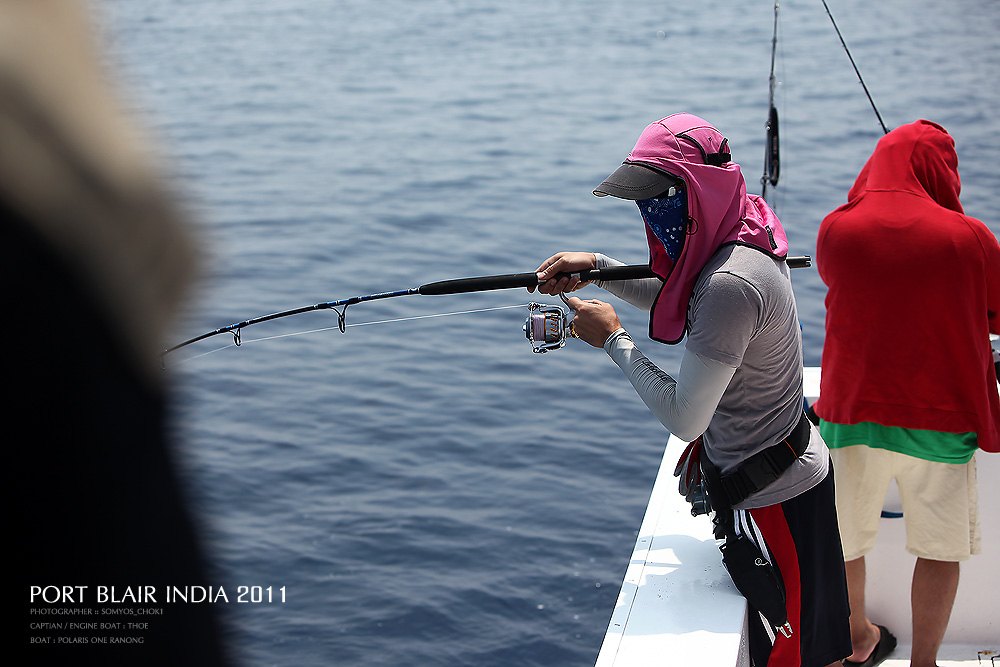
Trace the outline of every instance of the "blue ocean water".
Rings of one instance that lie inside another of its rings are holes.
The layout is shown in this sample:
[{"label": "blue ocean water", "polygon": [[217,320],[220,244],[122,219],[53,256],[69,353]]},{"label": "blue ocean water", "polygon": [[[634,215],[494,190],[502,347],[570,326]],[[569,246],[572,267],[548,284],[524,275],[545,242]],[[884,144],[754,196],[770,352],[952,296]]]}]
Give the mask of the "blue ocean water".
[{"label": "blue ocean water", "polygon": [[[547,256],[562,249],[598,250],[634,264],[648,258],[640,218],[632,203],[592,197],[591,189],[621,162],[645,124],[678,110],[712,120],[727,136],[752,192],[760,192],[774,3],[632,1],[559,3],[461,0],[386,1],[105,0],[100,12],[103,35],[127,99],[148,127],[190,209],[204,253],[203,275],[176,330],[176,340],[277,310],[457,277],[531,271]],[[596,658],[667,436],[605,355],[576,340],[554,354],[533,355],[520,329],[532,294],[509,291],[449,297],[413,296],[350,306],[347,324],[402,320],[338,330],[333,312],[311,313],[246,329],[240,349],[218,336],[171,356],[176,431],[192,502],[209,544],[216,585],[285,587],[284,603],[222,606],[229,642],[244,665],[587,665]],[[945,125],[957,140],[965,209],[999,233],[1000,177],[992,164],[1000,151],[999,4],[990,0],[828,2],[887,125],[925,117]],[[783,178],[772,198],[796,254],[813,254],[820,219],[840,203],[882,131],[819,0],[788,0],[780,5],[776,68]],[[808,364],[820,363],[824,288],[814,268],[794,273]],[[667,370],[677,367],[678,349],[647,342],[642,348]],[[630,331],[645,332],[643,315],[623,305],[618,311]],[[484,312],[419,319],[423,316],[480,309]]]}]

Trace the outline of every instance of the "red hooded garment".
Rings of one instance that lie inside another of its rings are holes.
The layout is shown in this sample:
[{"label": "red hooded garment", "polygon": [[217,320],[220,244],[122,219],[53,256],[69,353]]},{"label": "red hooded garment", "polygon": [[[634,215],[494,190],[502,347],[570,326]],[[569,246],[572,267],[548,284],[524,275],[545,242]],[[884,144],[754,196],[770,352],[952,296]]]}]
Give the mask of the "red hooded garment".
[{"label": "red hooded garment", "polygon": [[848,195],[848,202],[823,219],[817,241],[817,264],[821,278],[828,285],[826,335],[822,359],[821,397],[813,407],[823,420],[843,424],[874,422],[882,425],[953,433],[976,432],[980,449],[1000,453],[1000,400],[987,332],[1000,333],[1000,244],[980,220],[965,215],[959,199],[960,184],[953,138],[938,124],[923,120],[899,127],[881,139]]}]

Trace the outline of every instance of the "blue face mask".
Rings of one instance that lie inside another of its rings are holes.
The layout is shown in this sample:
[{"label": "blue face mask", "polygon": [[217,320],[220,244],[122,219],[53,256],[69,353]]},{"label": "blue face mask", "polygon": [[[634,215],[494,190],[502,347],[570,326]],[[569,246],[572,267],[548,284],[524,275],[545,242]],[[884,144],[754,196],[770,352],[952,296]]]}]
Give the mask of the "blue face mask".
[{"label": "blue face mask", "polygon": [[671,260],[676,261],[682,251],[687,229],[687,209],[685,191],[677,190],[673,195],[669,196],[636,201],[642,216],[649,228],[660,241]]}]

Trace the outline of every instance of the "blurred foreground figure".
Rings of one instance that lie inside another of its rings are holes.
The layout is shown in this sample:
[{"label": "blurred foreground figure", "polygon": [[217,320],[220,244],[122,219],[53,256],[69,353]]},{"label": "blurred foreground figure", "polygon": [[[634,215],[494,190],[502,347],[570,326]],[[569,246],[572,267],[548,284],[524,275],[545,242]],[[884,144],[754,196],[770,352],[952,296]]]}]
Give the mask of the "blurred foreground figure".
[{"label": "blurred foreground figure", "polygon": [[[121,112],[100,67],[84,7],[70,0],[0,0],[0,215],[5,316],[2,329],[5,444],[14,461],[6,466],[12,491],[16,587],[7,593],[22,600],[16,620],[26,664],[224,665],[214,606],[207,604],[166,604],[166,586],[208,586],[192,522],[184,505],[167,432],[165,376],[157,359],[166,327],[180,303],[194,266],[194,252],[181,220],[132,127]],[[149,615],[102,615],[107,608],[127,612],[129,607]],[[49,624],[96,624],[56,630]],[[116,630],[96,629],[96,625],[117,622]],[[32,586],[48,593],[32,601]],[[127,639],[127,644],[101,643],[101,639]],[[99,586],[112,597],[100,603]]]},{"label": "blurred foreground figure", "polygon": [[890,481],[896,479],[903,508],[908,552],[916,556],[911,595],[913,638],[911,666],[933,666],[948,623],[958,586],[960,562],[980,551],[975,458],[977,450],[1000,451],[1000,400],[988,334],[1000,332],[1000,245],[984,223],[965,215],[959,197],[958,159],[952,137],[939,125],[923,120],[898,127],[881,139],[848,195],[848,202],[824,218],[818,235],[817,260],[820,275],[828,287],[826,333],[822,362],[821,397],[814,406],[834,459],[837,505],[849,584],[853,654],[845,664],[877,664],[896,643],[887,628],[873,624],[865,613],[865,555],[874,548],[881,509]]}]

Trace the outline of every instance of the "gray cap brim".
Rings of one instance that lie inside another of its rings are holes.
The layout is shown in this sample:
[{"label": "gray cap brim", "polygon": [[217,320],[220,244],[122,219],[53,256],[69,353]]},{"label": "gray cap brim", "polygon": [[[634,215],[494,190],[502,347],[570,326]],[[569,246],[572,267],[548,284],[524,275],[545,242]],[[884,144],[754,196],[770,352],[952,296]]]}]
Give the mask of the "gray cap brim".
[{"label": "gray cap brim", "polygon": [[592,192],[598,196],[611,196],[631,200],[640,200],[653,198],[666,192],[669,188],[681,185],[681,179],[674,177],[663,172],[637,163],[626,162],[613,173]]}]

